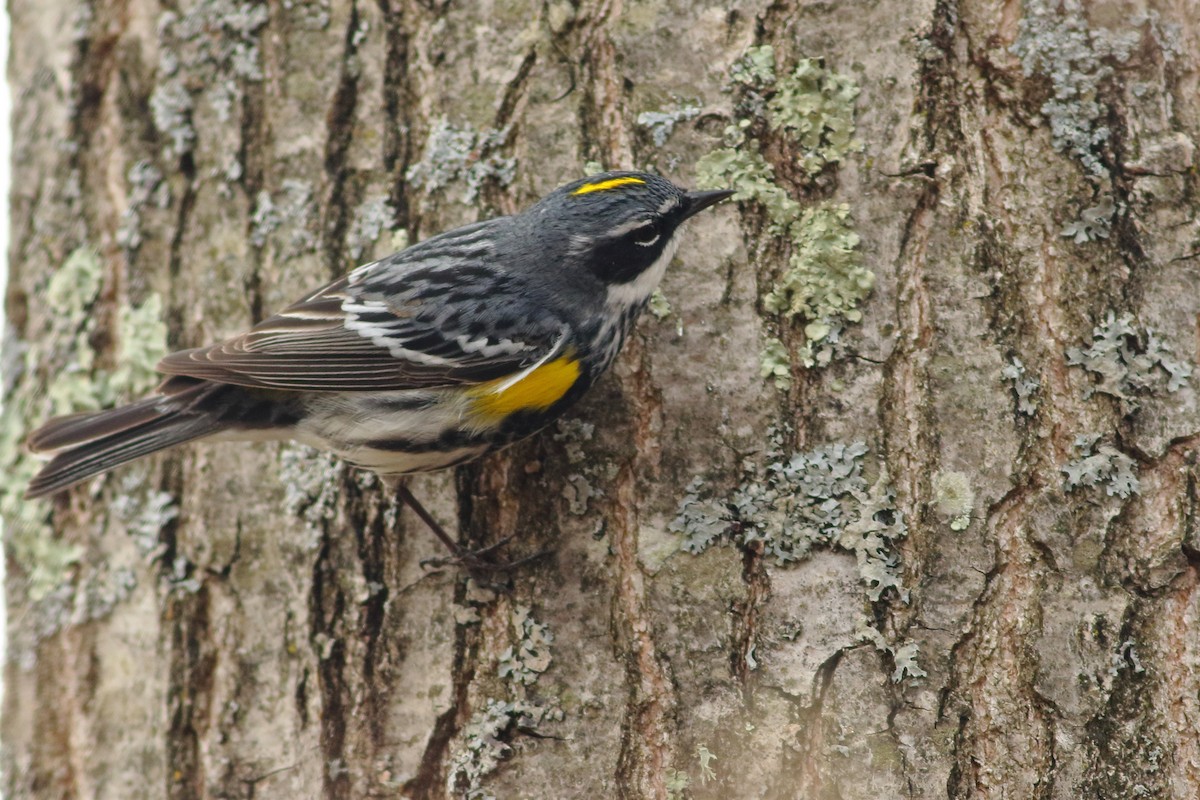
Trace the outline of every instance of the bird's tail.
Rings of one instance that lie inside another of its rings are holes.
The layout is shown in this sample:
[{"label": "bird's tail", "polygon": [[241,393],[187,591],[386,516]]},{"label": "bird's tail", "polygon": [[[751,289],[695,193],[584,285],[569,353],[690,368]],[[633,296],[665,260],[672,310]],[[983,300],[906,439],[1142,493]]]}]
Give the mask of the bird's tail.
[{"label": "bird's tail", "polygon": [[27,444],[32,451],[50,454],[51,459],[32,480],[26,492],[26,497],[35,498],[53,493],[122,464],[170,447],[217,433],[227,427],[220,412],[222,404],[212,402],[222,391],[231,387],[195,380],[174,378],[162,388],[171,390],[116,409],[70,415],[53,419],[30,435]]}]

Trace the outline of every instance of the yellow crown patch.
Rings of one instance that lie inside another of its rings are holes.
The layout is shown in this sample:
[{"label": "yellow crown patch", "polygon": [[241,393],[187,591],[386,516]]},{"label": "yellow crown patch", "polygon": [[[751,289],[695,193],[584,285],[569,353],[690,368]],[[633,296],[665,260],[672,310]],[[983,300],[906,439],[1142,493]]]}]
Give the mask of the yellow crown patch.
[{"label": "yellow crown patch", "polygon": [[627,176],[603,180],[598,182],[586,184],[572,192],[573,196],[577,196],[600,191],[605,191],[627,185],[640,184],[645,184],[644,180],[640,178]]}]

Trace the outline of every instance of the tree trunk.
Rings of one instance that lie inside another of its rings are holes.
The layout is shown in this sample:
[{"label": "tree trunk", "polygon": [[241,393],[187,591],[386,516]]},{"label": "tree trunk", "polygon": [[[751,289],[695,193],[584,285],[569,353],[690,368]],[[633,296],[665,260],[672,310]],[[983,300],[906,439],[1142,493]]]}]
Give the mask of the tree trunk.
[{"label": "tree trunk", "polygon": [[[1190,3],[1062,0],[815,2],[451,2],[447,0],[178,0],[13,0],[14,188],[2,448],[10,636],[2,718],[7,798],[251,797],[744,798],[1192,798],[1200,784],[1200,532],[1196,524],[1200,411],[1190,367],[1200,351],[1196,139],[1200,134],[1200,25]],[[519,209],[562,182],[597,168],[654,168],[688,186],[736,185],[739,200],[694,223],[655,303],[613,370],[561,424],[480,464],[411,482],[433,513],[475,547],[513,536],[507,557],[554,552],[485,586],[460,572],[422,568],[438,542],[377,480],[296,445],[197,444],[129,466],[45,504],[18,498],[34,464],[15,444],[49,414],[113,403],[150,388],[158,355],[235,333],[348,268],[455,225]]]}]

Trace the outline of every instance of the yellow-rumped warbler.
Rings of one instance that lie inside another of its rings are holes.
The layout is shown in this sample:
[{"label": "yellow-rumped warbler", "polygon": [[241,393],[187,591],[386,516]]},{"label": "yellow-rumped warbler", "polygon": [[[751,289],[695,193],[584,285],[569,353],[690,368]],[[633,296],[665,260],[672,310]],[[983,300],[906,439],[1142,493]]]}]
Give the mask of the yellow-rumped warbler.
[{"label": "yellow-rumped warbler", "polygon": [[694,214],[732,195],[730,191],[686,192],[657,175],[611,171],[567,184],[519,215],[497,218],[451,230],[356,270],[221,344],[170,354],[157,367],[168,376],[153,396],[120,408],[52,419],[28,438],[30,448],[53,456],[28,487],[30,498],[50,494],[116,466],[175,445],[207,437],[227,439],[294,439],[335,453],[352,464],[390,476],[452,467],[536,432],[567,408],[610,366],[676,250],[681,224]]}]

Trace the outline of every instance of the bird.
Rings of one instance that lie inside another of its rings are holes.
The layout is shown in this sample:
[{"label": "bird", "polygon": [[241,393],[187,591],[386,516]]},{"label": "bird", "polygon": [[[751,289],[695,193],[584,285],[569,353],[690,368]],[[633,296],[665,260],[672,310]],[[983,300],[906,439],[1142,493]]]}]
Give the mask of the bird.
[{"label": "bird", "polygon": [[348,463],[389,478],[455,467],[531,435],[564,413],[611,365],[674,256],[686,220],[734,194],[731,190],[686,191],[660,175],[612,170],[564,184],[519,214],[497,217],[449,230],[355,269],[241,333],[218,343],[168,354],[156,367],[166,378],[150,396],[119,408],[53,418],[27,437],[28,449],[50,458],[26,489],[29,498],[51,495],[118,466],[168,448],[199,440],[294,440],[335,454]]}]

